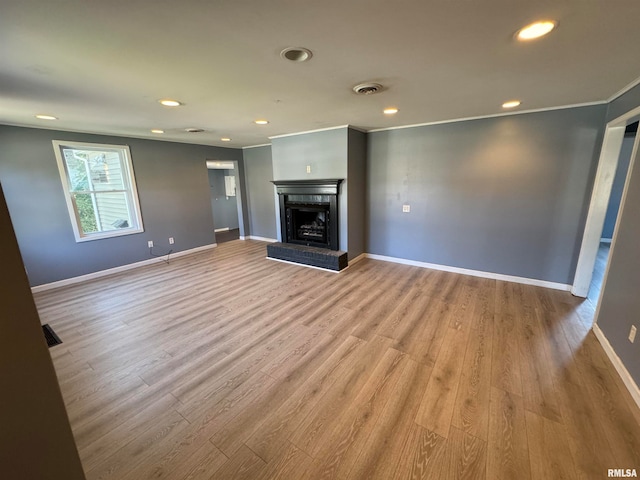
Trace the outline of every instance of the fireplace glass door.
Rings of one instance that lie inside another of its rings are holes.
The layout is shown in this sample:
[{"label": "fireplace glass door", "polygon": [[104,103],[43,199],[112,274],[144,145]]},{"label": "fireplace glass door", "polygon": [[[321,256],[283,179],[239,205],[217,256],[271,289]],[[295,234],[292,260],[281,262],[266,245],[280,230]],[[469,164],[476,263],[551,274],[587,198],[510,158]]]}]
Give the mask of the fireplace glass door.
[{"label": "fireplace glass door", "polygon": [[287,234],[289,243],[298,243],[306,245],[327,247],[329,242],[328,237],[329,211],[328,206],[292,205],[287,206]]}]

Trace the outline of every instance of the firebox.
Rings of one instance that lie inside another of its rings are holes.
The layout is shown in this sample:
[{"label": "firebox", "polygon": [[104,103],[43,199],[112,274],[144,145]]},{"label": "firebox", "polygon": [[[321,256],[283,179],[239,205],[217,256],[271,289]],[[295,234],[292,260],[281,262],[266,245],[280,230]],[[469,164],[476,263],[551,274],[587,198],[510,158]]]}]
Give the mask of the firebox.
[{"label": "firebox", "polygon": [[288,243],[338,250],[338,196],[341,179],[324,180],[274,181],[279,196],[282,243]]},{"label": "firebox", "polygon": [[326,246],[328,243],[328,228],[330,224],[330,217],[329,206],[319,205],[317,206],[304,204],[302,205],[290,204],[286,207],[287,233],[289,243],[301,243],[316,246]]}]

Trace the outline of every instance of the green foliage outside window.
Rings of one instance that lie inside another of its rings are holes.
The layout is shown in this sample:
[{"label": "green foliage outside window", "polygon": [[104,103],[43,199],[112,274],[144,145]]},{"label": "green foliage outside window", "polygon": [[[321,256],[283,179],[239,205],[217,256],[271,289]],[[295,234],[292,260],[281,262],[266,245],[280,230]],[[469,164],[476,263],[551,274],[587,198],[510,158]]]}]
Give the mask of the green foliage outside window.
[{"label": "green foliage outside window", "polygon": [[90,233],[98,231],[91,194],[75,194],[75,201],[82,230],[85,233]]}]

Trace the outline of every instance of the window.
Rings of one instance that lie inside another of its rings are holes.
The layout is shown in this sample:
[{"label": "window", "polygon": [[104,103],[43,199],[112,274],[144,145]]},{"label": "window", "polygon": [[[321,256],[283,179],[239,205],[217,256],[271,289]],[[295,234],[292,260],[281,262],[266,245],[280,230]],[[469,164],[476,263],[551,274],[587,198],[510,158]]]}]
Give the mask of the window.
[{"label": "window", "polygon": [[143,232],[143,228],[130,152],[128,146],[55,141],[53,143],[75,237],[78,242]]}]

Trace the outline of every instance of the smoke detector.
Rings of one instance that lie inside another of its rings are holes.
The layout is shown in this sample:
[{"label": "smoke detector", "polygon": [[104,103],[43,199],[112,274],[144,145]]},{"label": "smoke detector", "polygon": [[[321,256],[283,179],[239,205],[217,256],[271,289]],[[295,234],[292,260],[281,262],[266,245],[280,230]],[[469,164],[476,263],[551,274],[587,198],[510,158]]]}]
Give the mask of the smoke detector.
[{"label": "smoke detector", "polygon": [[384,87],[377,83],[369,82],[365,83],[359,84],[353,87],[353,91],[357,94],[362,95],[370,95],[378,93],[385,89]]},{"label": "smoke detector", "polygon": [[185,131],[189,133],[200,133],[204,132],[204,129],[198,128],[186,128]]}]

